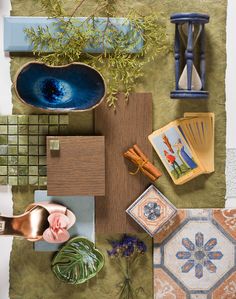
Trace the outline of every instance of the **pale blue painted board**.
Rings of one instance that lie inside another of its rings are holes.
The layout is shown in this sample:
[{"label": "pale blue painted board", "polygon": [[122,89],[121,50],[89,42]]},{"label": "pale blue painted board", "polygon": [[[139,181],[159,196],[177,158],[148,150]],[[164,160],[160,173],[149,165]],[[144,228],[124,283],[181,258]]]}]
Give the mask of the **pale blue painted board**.
[{"label": "pale blue painted board", "polygon": [[[51,33],[58,31],[53,24],[56,20],[52,18],[42,17],[4,17],[4,51],[9,52],[32,52],[33,47],[30,42],[27,38],[24,29],[33,27],[32,28],[36,29],[40,26],[46,28],[47,25]],[[129,22],[126,18],[111,18],[111,23],[115,26],[121,31],[125,33],[131,32],[132,28]],[[135,47],[129,50],[130,53],[136,53],[140,51],[143,46],[143,41],[140,34],[138,32],[135,37],[137,41]],[[88,45],[84,50],[85,52],[94,53],[101,53],[104,51],[103,44],[95,48],[92,45]],[[107,18],[100,17],[95,19],[95,26],[102,30],[105,28]],[[80,24],[87,19],[86,17],[81,17],[73,19]],[[109,51],[109,45],[106,45]],[[49,52],[49,49],[44,50]]]},{"label": "pale blue painted board", "polygon": [[[65,206],[75,214],[77,220],[75,224],[69,231],[71,237],[77,236],[79,235],[87,238],[93,242],[95,241],[95,200],[93,196],[67,196],[69,197],[61,196],[47,196],[47,191],[43,190],[37,190],[34,194],[34,199],[35,203],[43,201],[50,201],[55,202],[61,204]],[[37,241],[34,246],[35,251],[57,251],[63,244],[52,244],[42,241]]]}]

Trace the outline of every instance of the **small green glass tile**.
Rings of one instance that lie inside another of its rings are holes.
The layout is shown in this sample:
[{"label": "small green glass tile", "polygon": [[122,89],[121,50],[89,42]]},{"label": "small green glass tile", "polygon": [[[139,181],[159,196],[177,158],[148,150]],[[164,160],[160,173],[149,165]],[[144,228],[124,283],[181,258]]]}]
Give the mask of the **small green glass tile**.
[{"label": "small green glass tile", "polygon": [[28,115],[19,115],[18,118],[18,123],[21,124],[28,124]]},{"label": "small green glass tile", "polygon": [[17,135],[8,135],[8,144],[11,145],[9,144],[13,145],[17,144]]},{"label": "small green glass tile", "polygon": [[0,134],[7,134],[8,133],[7,130],[7,125],[0,125]]},{"label": "small green glass tile", "polygon": [[28,156],[19,156],[18,165],[28,165]]},{"label": "small green glass tile", "polygon": [[1,175],[4,176],[2,175],[7,175],[8,171],[8,170],[7,166],[0,166],[0,175]]},{"label": "small green glass tile", "polygon": [[19,134],[25,135],[28,134],[28,125],[22,125],[24,124],[18,126]]},{"label": "small green glass tile", "polygon": [[39,115],[39,124],[48,124],[49,122],[49,116],[47,115]]},{"label": "small green glass tile", "polygon": [[49,135],[57,135],[59,130],[58,126],[49,126]]},{"label": "small green glass tile", "polygon": [[68,130],[68,126],[63,125],[61,126],[60,127],[60,134],[65,134],[63,135],[67,134]]},{"label": "small green glass tile", "polygon": [[16,176],[18,173],[18,167],[16,166],[9,166],[8,169],[8,175],[12,176]]},{"label": "small green glass tile", "polygon": [[18,161],[18,157],[16,156],[8,156],[8,165],[17,165]]},{"label": "small green glass tile", "polygon": [[49,140],[49,146],[51,152],[51,150],[54,151],[59,151],[60,149],[60,141],[57,139],[53,139]]},{"label": "small green glass tile", "polygon": [[19,155],[28,155],[28,146],[22,145],[20,145],[19,148]]},{"label": "small green glass tile", "polygon": [[6,176],[0,176],[0,185],[7,185],[8,183],[8,177]]},{"label": "small green glass tile", "polygon": [[45,166],[39,166],[39,175],[42,176],[46,176],[47,174],[47,167]]},{"label": "small green glass tile", "polygon": [[65,125],[69,123],[69,116],[67,115],[60,115],[59,119],[59,123],[63,125]]},{"label": "small green glass tile", "polygon": [[18,185],[18,177],[16,176],[9,176],[8,179],[8,184],[13,186]]},{"label": "small green glass tile", "polygon": [[29,165],[38,165],[38,156],[29,156]]},{"label": "small green glass tile", "polygon": [[7,151],[8,147],[7,145],[0,145],[0,155],[7,155]]},{"label": "small green glass tile", "polygon": [[9,125],[8,128],[8,134],[13,134],[11,135],[17,134],[18,130],[17,129],[17,125]]},{"label": "small green glass tile", "polygon": [[8,141],[7,135],[0,135],[0,144],[7,144],[7,139]]},{"label": "small green glass tile", "polygon": [[46,145],[46,136],[38,136],[39,138],[39,145]]},{"label": "small green glass tile", "polygon": [[38,166],[29,166],[29,175],[36,176],[38,175]]},{"label": "small green glass tile", "polygon": [[47,184],[47,177],[39,177],[39,185],[42,186],[46,186]]},{"label": "small green glass tile", "polygon": [[28,143],[28,136],[20,135],[19,136],[19,144],[22,145],[27,145]]},{"label": "small green glass tile", "polygon": [[38,124],[39,121],[38,116],[39,115],[30,115],[29,118],[29,124]]},{"label": "small green glass tile", "polygon": [[39,154],[38,151],[38,146],[36,146],[30,145],[29,148],[29,155],[38,155]]},{"label": "small green glass tile", "polygon": [[11,115],[9,116],[8,117],[8,124],[17,124],[18,120],[17,122],[18,119],[18,116],[16,115]]},{"label": "small green glass tile", "polygon": [[17,147],[18,146],[13,145],[9,145],[8,148],[8,155],[17,155],[18,154]]},{"label": "small green glass tile", "polygon": [[23,176],[24,176],[28,175],[28,166],[18,166],[18,175]]},{"label": "small green glass tile", "polygon": [[8,119],[7,116],[0,116],[0,124],[7,124],[8,123]]},{"label": "small green glass tile", "polygon": [[50,115],[49,118],[49,123],[50,125],[54,124],[58,124],[59,123],[59,119],[58,115]]},{"label": "small green glass tile", "polygon": [[7,156],[0,156],[0,165],[7,165],[7,161],[8,162]]},{"label": "small green glass tile", "polygon": [[18,181],[19,185],[28,185],[28,176],[20,176],[19,178],[18,176]]},{"label": "small green glass tile", "polygon": [[39,130],[39,129],[37,125],[29,125],[29,134],[36,135],[34,134],[38,134]]},{"label": "small green glass tile", "polygon": [[48,133],[48,125],[40,125],[39,128],[39,135],[47,135]]},{"label": "small green glass tile", "polygon": [[29,145],[38,145],[38,136],[37,136],[31,135],[33,136],[29,136]]},{"label": "small green glass tile", "polygon": [[46,146],[39,146],[39,155],[46,155]]},{"label": "small green glass tile", "polygon": [[46,165],[46,157],[44,156],[39,156],[39,165]]},{"label": "small green glass tile", "polygon": [[29,176],[29,184],[32,185],[38,185],[38,176]]}]

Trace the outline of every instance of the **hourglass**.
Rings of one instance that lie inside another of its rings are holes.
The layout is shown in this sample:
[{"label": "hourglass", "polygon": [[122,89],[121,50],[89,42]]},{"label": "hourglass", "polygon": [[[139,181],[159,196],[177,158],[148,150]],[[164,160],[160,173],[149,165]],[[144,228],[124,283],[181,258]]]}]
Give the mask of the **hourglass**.
[{"label": "hourglass", "polygon": [[191,13],[178,13],[172,15],[170,19],[175,25],[175,44],[174,48],[175,56],[175,90],[171,92],[171,98],[185,99],[208,98],[208,91],[205,90],[205,72],[206,74],[205,65],[205,24],[209,22],[209,17],[207,14]]}]

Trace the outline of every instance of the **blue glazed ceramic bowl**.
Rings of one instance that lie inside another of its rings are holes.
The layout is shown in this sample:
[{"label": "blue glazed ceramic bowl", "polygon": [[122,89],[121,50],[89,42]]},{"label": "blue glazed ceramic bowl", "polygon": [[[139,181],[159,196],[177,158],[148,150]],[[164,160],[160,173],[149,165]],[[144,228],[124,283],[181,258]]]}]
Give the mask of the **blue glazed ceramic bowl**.
[{"label": "blue glazed ceramic bowl", "polygon": [[30,62],[23,66],[18,73],[14,84],[16,92],[20,100],[26,104],[45,110],[52,110],[57,112],[74,111],[85,111],[93,109],[101,103],[105,96],[106,92],[106,87],[105,82],[101,74],[93,68],[85,64],[79,63],[74,63],[62,66],[48,66],[42,63],[34,62]]}]

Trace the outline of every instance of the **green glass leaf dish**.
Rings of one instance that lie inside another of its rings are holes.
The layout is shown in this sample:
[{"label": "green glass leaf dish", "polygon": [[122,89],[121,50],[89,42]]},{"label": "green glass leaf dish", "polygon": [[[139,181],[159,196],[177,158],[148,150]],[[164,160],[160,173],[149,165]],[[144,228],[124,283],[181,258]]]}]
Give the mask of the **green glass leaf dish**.
[{"label": "green glass leaf dish", "polygon": [[100,251],[96,249],[94,243],[85,238],[81,237],[76,237],[69,241],[66,245],[62,247],[60,251],[57,253],[52,262],[52,270],[58,279],[66,283],[71,284],[81,284],[85,282],[95,276],[103,268],[104,264],[104,256]]}]

